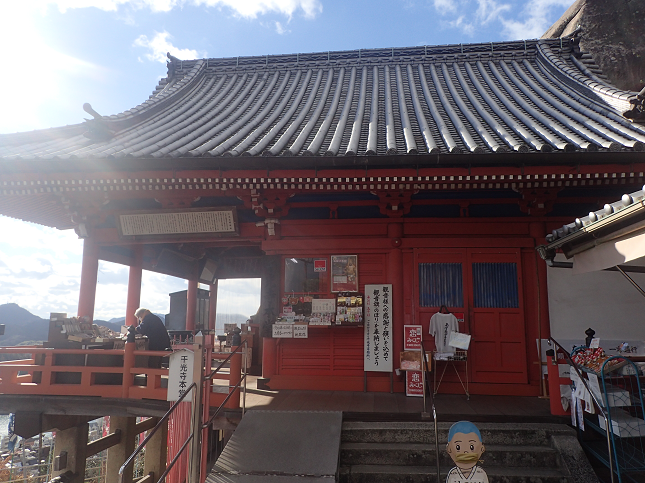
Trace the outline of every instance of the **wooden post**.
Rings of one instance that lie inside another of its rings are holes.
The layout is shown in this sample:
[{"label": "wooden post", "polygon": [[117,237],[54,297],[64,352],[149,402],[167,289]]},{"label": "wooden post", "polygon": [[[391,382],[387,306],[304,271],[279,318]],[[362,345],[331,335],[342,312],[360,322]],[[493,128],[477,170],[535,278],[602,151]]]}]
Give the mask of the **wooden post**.
[{"label": "wooden post", "polygon": [[[200,471],[201,479],[199,483],[204,483],[206,477],[208,454],[208,438],[209,428],[203,428],[201,438],[202,443],[201,448],[201,466]],[[204,380],[204,386],[202,402],[202,421],[204,422],[208,421],[210,414],[210,397],[212,385],[212,379]],[[205,367],[204,374],[207,375],[211,373],[211,362],[215,336],[213,334],[205,335]]]},{"label": "wooden post", "polygon": [[77,315],[80,317],[87,316],[93,319],[93,315],[95,303],[96,290],[99,260],[98,255],[99,249],[94,240],[87,237],[84,241],[82,263],[78,310]]},{"label": "wooden post", "polygon": [[[400,223],[393,223],[388,225],[388,232],[393,248],[389,253],[388,274],[388,279],[392,285],[391,316],[391,324],[390,331],[392,339],[392,356],[400,353],[403,349],[404,302],[403,279],[403,254],[401,248],[403,233],[403,225]],[[393,392],[393,374],[391,374],[390,385],[390,392]],[[393,369],[398,366],[398,361],[395,357]]]},{"label": "wooden post", "polygon": [[209,287],[210,291],[209,296],[209,313],[208,330],[216,330],[216,315],[217,307],[218,285],[218,281],[217,279]]},{"label": "wooden post", "polygon": [[142,245],[134,245],[132,248],[134,256],[133,264],[129,269],[129,276],[126,309],[125,325],[130,326],[138,324],[134,313],[140,306],[140,301],[142,277],[142,261],[143,249]]},{"label": "wooden post", "polygon": [[83,483],[85,478],[86,458],[86,450],[88,439],[88,434],[89,426],[87,422],[67,429],[57,431],[56,435],[54,453],[58,460],[58,467],[55,463],[55,468],[52,472],[52,478],[70,471],[73,475],[68,483]]},{"label": "wooden post", "polygon": [[134,366],[135,360],[135,356],[134,354],[136,343],[127,341],[125,343],[124,356],[123,369],[122,392],[122,398],[129,398],[129,390],[133,383],[133,375],[131,370]]},{"label": "wooden post", "polygon": [[186,324],[186,330],[195,330],[196,309],[197,301],[198,284],[197,280],[188,280],[187,301]]},{"label": "wooden post", "polygon": [[193,439],[191,443],[189,464],[189,476],[188,483],[200,483],[200,474],[201,442],[202,408],[201,410],[202,394],[203,370],[204,366],[203,361],[204,336],[200,332],[195,335],[193,347],[194,355],[193,380],[196,384],[192,400],[192,419],[191,428]]},{"label": "wooden post", "polygon": [[168,422],[166,421],[147,443],[145,447],[144,476],[153,473],[154,477],[152,480],[156,482],[165,470],[167,463],[167,450],[168,428]]},{"label": "wooden post", "polygon": [[[240,381],[242,374],[242,353],[238,352],[231,357],[230,362],[229,385],[231,387],[235,385]],[[235,392],[230,398],[225,407],[230,408],[234,408],[236,409],[240,407],[240,388],[234,390]],[[232,346],[230,350],[234,350],[237,346]],[[233,389],[229,389],[230,392]]]},{"label": "wooden post", "polygon": [[[134,451],[135,447],[136,425],[136,417],[130,417],[110,416],[110,435],[119,430],[121,435],[120,442],[108,449],[106,472],[106,482],[119,482],[119,470],[126,460]],[[133,479],[134,461],[123,473],[122,483],[132,483]]]}]

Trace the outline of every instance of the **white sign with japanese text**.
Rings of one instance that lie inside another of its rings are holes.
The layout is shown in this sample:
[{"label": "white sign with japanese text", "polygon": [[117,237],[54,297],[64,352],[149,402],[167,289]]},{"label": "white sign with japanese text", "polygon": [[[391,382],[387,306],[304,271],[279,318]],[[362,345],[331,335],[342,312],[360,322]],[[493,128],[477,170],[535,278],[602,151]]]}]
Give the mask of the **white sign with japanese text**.
[{"label": "white sign with japanese text", "polygon": [[308,338],[308,325],[302,324],[295,324],[293,327],[293,338]]},{"label": "white sign with japanese text", "polygon": [[277,323],[272,325],[272,338],[293,338],[293,324],[286,324],[284,323],[278,324]]},{"label": "white sign with japanese text", "polygon": [[364,360],[364,371],[392,372],[393,368],[392,335],[392,284],[380,284],[378,285],[365,285]]},{"label": "white sign with japanese text", "polygon": [[[194,352],[183,348],[182,350],[174,351],[169,357],[168,389],[167,394],[167,401],[176,401],[185,393],[187,388],[193,383]],[[184,398],[184,401],[191,401],[192,393]]]},{"label": "white sign with japanese text", "polygon": [[335,305],[336,299],[312,299],[312,313],[336,313],[336,307]]}]

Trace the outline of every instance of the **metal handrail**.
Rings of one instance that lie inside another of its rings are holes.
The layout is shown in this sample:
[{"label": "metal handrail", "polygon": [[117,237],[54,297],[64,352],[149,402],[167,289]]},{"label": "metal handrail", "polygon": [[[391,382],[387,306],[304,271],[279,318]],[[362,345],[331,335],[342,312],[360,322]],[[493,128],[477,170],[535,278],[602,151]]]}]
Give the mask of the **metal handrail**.
[{"label": "metal handrail", "polygon": [[[183,400],[187,395],[191,393],[192,389],[197,387],[197,385],[194,381],[171,407],[159,421],[153,429],[149,431],[147,435],[135,450],[119,469],[119,482],[123,482],[123,474],[126,468],[132,463],[134,459],[142,450],[147,443],[152,437],[168,419],[170,415]],[[158,481],[157,483],[161,482],[165,477],[172,467],[177,459],[176,456],[166,469],[166,471]],[[193,436],[191,434],[178,453],[177,456],[181,454]]]},{"label": "metal handrail", "polygon": [[210,374],[206,376],[204,376],[204,380],[208,380],[212,379],[215,374],[231,359],[231,357],[241,349],[243,344],[247,349],[248,347],[248,341],[244,340],[241,345],[237,346],[237,348],[233,351],[230,354],[224,361],[222,361],[216,369],[212,370]]},{"label": "metal handrail", "polygon": [[[232,386],[229,386],[229,393],[224,400],[216,410],[214,414],[209,418],[207,422],[202,425],[202,429],[208,428],[212,423],[225,405],[242,383],[244,383],[243,390],[243,397],[242,416],[244,416],[245,412],[246,385],[247,369],[246,365],[247,361],[246,354],[243,358],[243,369],[241,378],[235,386],[233,386],[233,390],[230,390]],[[240,344],[229,356],[229,357],[220,364],[216,369],[211,372],[207,378],[210,379],[215,375],[232,356],[242,348]],[[248,341],[241,342],[248,348]]]},{"label": "metal handrail", "polygon": [[[435,445],[435,453],[437,469],[437,483],[441,483],[440,468],[440,461],[438,435],[438,425],[436,408],[434,402],[434,389],[433,389],[431,398],[432,404],[432,412],[434,423]],[[427,408],[426,393],[428,384],[427,379],[425,376],[427,371],[427,355],[422,344],[421,346],[422,364],[423,386],[423,396],[424,414],[427,414]]]},{"label": "metal handrail", "polygon": [[[608,415],[603,406],[594,393],[590,388],[582,374],[575,363],[573,361],[568,351],[552,337],[547,340],[563,352],[565,355],[566,359],[569,364],[575,371],[579,379],[592,398],[602,415],[605,422],[605,429],[607,440],[608,457],[611,479],[611,483],[615,483],[615,475],[613,466],[611,440],[609,420]],[[554,357],[557,363],[557,350]],[[570,411],[574,411],[577,409],[572,407]]]}]

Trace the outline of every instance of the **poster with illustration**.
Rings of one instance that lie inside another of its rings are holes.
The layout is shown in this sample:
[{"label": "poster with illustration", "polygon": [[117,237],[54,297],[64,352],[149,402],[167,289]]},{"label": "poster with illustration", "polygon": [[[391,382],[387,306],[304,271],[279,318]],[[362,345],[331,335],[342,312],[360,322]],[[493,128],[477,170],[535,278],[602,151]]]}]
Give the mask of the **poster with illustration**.
[{"label": "poster with illustration", "polygon": [[340,292],[358,292],[359,288],[358,281],[358,270],[357,255],[338,255],[331,257],[331,264],[332,280],[331,291],[335,293]]},{"label": "poster with illustration", "polygon": [[455,465],[448,474],[446,479],[446,483],[489,483],[487,475],[483,468],[478,464],[485,449],[479,429],[472,423],[468,421],[459,421],[451,426],[448,436],[448,443],[445,449]]}]

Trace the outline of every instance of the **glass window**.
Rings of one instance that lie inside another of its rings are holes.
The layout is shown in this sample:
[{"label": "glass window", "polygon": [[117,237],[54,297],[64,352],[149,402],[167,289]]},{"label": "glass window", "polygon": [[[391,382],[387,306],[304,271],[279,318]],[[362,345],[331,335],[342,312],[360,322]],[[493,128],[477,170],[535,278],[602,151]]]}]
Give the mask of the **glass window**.
[{"label": "glass window", "polygon": [[285,295],[292,293],[296,293],[301,294],[322,292],[323,288],[321,275],[326,272],[318,272],[314,271],[314,258],[287,258],[285,261],[285,280],[284,289]]},{"label": "glass window", "polygon": [[419,299],[421,307],[439,307],[442,305],[449,307],[463,307],[463,294],[462,263],[419,263]]},{"label": "glass window", "polygon": [[474,306],[477,308],[519,308],[519,297],[518,288],[517,267],[516,263],[473,263],[473,290]]}]

